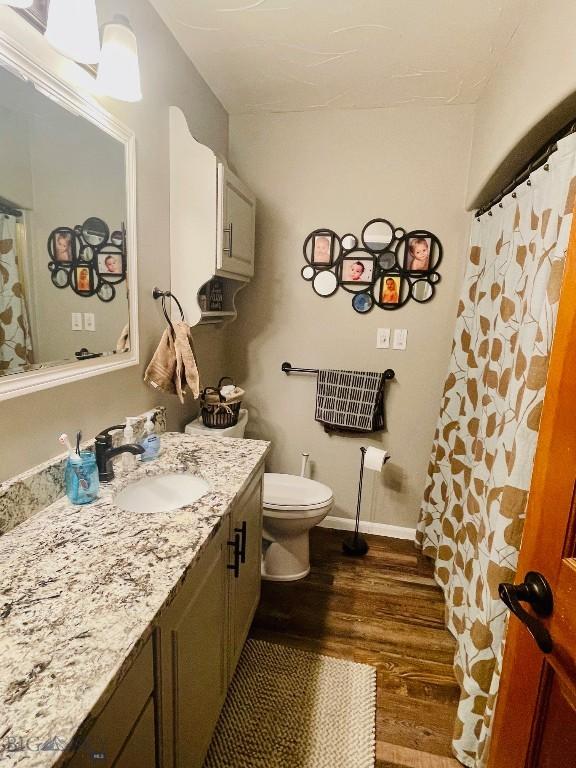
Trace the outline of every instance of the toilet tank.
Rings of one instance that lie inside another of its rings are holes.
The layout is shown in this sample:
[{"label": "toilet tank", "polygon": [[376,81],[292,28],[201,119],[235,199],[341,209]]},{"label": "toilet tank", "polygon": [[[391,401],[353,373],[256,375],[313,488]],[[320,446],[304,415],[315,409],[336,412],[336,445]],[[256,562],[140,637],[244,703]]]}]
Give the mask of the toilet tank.
[{"label": "toilet tank", "polygon": [[201,433],[205,436],[210,435],[214,437],[230,437],[243,438],[248,420],[248,409],[240,409],[239,417],[237,424],[231,427],[220,429],[206,427],[203,423],[200,417],[186,425],[185,432],[192,435]]}]

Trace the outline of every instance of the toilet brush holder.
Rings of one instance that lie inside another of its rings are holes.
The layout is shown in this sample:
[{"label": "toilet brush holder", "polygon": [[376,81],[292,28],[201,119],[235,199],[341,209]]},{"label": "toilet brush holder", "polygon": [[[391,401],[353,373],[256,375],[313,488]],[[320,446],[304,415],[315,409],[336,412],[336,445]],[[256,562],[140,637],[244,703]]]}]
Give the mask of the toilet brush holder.
[{"label": "toilet brush holder", "polygon": [[363,478],[365,457],[367,449],[361,446],[361,460],[359,481],[355,528],[353,535],[344,540],[342,547],[344,554],[351,556],[362,556],[366,554],[368,550],[368,545],[365,539],[359,532],[359,525],[361,506]]}]

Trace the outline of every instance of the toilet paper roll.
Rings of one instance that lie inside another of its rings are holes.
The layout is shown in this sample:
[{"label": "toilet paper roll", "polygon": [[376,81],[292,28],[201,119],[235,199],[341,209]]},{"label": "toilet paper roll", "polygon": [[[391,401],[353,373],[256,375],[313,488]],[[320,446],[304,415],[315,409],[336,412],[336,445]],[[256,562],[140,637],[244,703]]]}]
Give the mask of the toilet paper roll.
[{"label": "toilet paper roll", "polygon": [[380,472],[388,456],[388,451],[383,450],[372,447],[368,447],[365,456],[364,464],[365,468],[375,471]]}]

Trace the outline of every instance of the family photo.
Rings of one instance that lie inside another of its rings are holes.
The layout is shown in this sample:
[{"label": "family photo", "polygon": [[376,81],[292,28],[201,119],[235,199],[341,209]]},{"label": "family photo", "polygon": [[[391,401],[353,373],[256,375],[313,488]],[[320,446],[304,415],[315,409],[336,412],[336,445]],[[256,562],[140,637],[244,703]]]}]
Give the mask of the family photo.
[{"label": "family photo", "polygon": [[405,264],[405,269],[409,271],[424,271],[428,270],[430,266],[431,244],[431,238],[419,237],[409,238],[406,249]]},{"label": "family photo", "polygon": [[332,264],[333,254],[333,236],[328,234],[324,235],[316,235],[313,240],[313,244],[312,263],[316,265],[328,265]]},{"label": "family photo", "polygon": [[342,264],[342,283],[372,284],[374,264],[372,259],[344,258]]},{"label": "family photo", "polygon": [[386,275],[381,278],[380,303],[387,304],[398,304],[400,301],[401,277]]}]

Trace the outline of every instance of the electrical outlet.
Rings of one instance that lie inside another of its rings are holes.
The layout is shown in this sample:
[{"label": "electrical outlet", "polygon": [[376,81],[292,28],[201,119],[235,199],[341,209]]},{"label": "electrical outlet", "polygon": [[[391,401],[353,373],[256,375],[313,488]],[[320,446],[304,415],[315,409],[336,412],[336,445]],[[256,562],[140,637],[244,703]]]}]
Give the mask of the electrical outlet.
[{"label": "electrical outlet", "polygon": [[390,328],[377,328],[376,347],[379,349],[385,349],[389,348],[390,344]]},{"label": "electrical outlet", "polygon": [[95,323],[95,317],[94,313],[84,313],[84,330],[93,332],[96,330]]},{"label": "electrical outlet", "polygon": [[393,342],[393,350],[406,350],[407,346],[407,329],[395,329],[394,333]]},{"label": "electrical outlet", "polygon": [[82,318],[82,313],[77,312],[73,312],[71,315],[71,325],[72,331],[83,331]]}]

